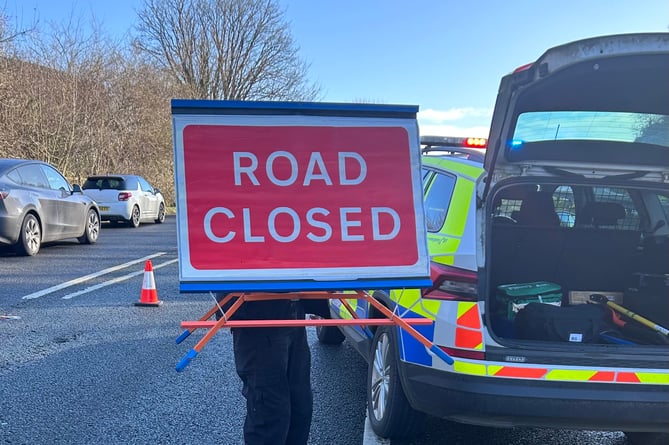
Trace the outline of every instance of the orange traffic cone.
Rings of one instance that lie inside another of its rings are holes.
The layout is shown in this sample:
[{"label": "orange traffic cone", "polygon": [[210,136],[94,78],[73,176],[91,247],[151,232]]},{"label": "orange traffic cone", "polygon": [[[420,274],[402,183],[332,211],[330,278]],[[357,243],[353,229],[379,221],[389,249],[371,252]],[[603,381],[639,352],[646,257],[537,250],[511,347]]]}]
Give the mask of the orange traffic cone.
[{"label": "orange traffic cone", "polygon": [[138,306],[158,306],[162,304],[158,299],[151,260],[146,261],[142,288],[139,302],[134,304]]}]

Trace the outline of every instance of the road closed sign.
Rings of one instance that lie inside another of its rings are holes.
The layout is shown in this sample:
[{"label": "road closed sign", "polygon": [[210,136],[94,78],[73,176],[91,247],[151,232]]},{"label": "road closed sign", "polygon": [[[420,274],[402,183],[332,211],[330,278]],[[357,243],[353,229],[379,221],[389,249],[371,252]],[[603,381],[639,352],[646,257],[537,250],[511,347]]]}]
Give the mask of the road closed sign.
[{"label": "road closed sign", "polygon": [[417,107],[395,105],[172,100],[172,112],[174,139],[180,285],[181,292],[235,291],[360,290],[383,287],[422,287],[430,284],[422,199],[419,140],[416,118]]}]

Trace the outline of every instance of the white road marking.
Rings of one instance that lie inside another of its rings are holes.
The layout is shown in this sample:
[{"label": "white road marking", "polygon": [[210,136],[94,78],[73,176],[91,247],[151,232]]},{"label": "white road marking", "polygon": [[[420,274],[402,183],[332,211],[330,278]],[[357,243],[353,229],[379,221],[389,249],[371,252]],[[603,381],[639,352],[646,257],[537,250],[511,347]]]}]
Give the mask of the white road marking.
[{"label": "white road marking", "polygon": [[35,299],[66,288],[75,285],[79,284],[92,279],[130,266],[165,254],[167,252],[158,252],[158,253],[151,255],[116,266],[110,268],[68,281],[52,287],[27,295],[21,298],[25,300]]},{"label": "white road marking", "polygon": [[[112,279],[73,293],[63,296],[62,299],[70,299],[83,294],[120,282],[145,273],[145,271],[141,270],[119,277]],[[168,265],[174,263],[178,261],[178,259],[173,259],[166,262],[157,265],[153,265],[154,270]]]},{"label": "white road marking", "polygon": [[11,320],[17,320],[22,318],[20,316],[10,315],[6,315],[0,314],[0,320],[6,320],[4,319]]},{"label": "white road marking", "polygon": [[363,438],[363,445],[391,445],[391,440],[382,438],[376,435],[372,429],[368,416],[366,414],[365,421],[364,431]]}]

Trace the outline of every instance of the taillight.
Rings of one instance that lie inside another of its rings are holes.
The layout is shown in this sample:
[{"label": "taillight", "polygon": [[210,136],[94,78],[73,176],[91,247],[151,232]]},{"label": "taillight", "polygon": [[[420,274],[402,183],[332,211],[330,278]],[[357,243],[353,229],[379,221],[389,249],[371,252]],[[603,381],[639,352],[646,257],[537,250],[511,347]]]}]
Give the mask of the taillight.
[{"label": "taillight", "polygon": [[457,357],[476,360],[485,360],[485,353],[482,351],[472,350],[468,350],[443,346],[438,347],[447,354],[452,357]]},{"label": "taillight", "polygon": [[458,268],[438,263],[432,261],[430,265],[430,276],[433,283],[432,287],[423,289],[422,294],[423,298],[450,300],[460,300],[475,301],[478,299],[477,292],[477,284],[478,278],[477,273],[472,271]]},{"label": "taillight", "polygon": [[132,193],[130,192],[120,192],[118,195],[118,200],[121,201],[125,201],[129,200],[132,196]]}]

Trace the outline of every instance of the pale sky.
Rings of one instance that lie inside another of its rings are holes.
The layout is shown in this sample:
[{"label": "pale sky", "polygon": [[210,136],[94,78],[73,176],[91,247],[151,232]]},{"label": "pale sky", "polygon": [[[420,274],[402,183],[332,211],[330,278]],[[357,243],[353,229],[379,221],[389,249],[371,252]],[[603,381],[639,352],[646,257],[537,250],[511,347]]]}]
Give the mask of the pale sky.
[{"label": "pale sky", "polygon": [[[669,32],[669,0],[358,0],[278,0],[283,7],[301,56],[310,66],[308,79],[320,85],[322,92],[320,100],[328,102],[359,102],[413,105],[419,106],[418,120],[421,134],[452,136],[486,136],[500,78],[520,66],[537,59],[547,48],[575,40],[599,35],[636,32]],[[36,17],[40,24],[67,21],[72,15],[87,21],[94,17],[110,33],[121,36],[133,29],[142,0],[4,0],[4,10],[13,21],[28,23]]]}]

